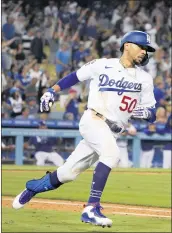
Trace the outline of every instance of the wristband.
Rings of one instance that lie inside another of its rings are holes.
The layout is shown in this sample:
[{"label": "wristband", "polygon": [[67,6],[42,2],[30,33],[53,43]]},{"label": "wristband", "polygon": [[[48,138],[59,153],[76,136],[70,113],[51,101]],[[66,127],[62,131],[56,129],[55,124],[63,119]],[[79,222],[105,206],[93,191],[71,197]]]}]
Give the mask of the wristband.
[{"label": "wristband", "polygon": [[48,88],[48,90],[46,90],[55,96],[56,93],[54,89],[52,88]]}]

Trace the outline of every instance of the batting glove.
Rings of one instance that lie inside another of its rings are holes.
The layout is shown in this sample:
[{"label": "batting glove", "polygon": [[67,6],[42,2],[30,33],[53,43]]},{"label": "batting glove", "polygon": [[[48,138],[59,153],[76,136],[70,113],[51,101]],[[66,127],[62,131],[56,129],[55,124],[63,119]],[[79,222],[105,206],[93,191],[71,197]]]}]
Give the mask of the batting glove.
[{"label": "batting glove", "polygon": [[50,87],[47,91],[47,92],[44,93],[40,100],[41,100],[40,105],[40,111],[42,112],[46,111],[44,112],[48,112],[50,109],[50,108],[54,102],[55,93],[53,89],[51,88]]},{"label": "batting glove", "polygon": [[140,107],[138,107],[134,109],[132,113],[132,117],[134,118],[147,119],[150,117],[150,113],[148,109],[146,108]]}]

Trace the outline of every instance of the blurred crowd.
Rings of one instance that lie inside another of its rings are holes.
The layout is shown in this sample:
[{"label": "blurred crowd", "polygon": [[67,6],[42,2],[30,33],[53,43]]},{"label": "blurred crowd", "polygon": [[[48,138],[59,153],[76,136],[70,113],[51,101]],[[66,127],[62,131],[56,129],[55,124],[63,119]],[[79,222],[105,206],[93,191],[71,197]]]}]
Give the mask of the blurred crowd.
[{"label": "blurred crowd", "polygon": [[[131,30],[142,30],[148,32],[151,37],[152,43],[156,49],[155,54],[151,55],[149,64],[144,69],[148,71],[153,77],[155,85],[155,97],[157,101],[157,107],[164,107],[169,116],[171,101],[171,57],[172,53],[171,32],[172,27],[171,22],[171,1],[118,1],[120,0],[109,1],[109,5],[102,1],[96,1],[88,2],[88,6],[84,6],[78,1],[34,1],[30,5],[28,1],[8,1],[2,0],[2,23],[1,21],[2,40],[2,118],[17,118],[21,119],[30,118],[40,118],[45,120],[54,117],[52,113],[44,114],[40,114],[39,109],[39,102],[41,96],[47,88],[72,71],[77,69],[90,60],[103,57],[111,58],[120,56],[119,48],[121,37],[127,32]],[[59,111],[62,111],[61,118],[69,120],[78,120],[86,106],[89,83],[75,85],[72,89],[65,91],[63,96],[57,96],[56,103],[60,103]]]},{"label": "blurred crowd", "polygon": [[[142,67],[152,75],[155,87],[154,92],[157,103],[157,120],[158,124],[148,125],[144,132],[149,135],[156,132],[162,134],[168,132],[172,125],[171,114],[171,83],[172,79],[171,68],[172,46],[171,34],[172,26],[171,22],[172,6],[171,1],[158,1],[148,0],[140,1],[110,0],[108,4],[104,1],[88,1],[88,5],[83,5],[81,1],[30,1],[9,1],[2,0],[2,6],[1,30],[2,34],[2,72],[1,79],[2,91],[1,95],[2,99],[2,119],[14,118],[17,119],[39,119],[43,120],[52,119],[79,120],[83,112],[86,107],[88,94],[89,82],[80,83],[56,97],[56,101],[49,113],[40,113],[39,108],[40,98],[47,88],[51,86],[67,74],[79,68],[84,64],[94,59],[104,57],[111,58],[120,56],[120,42],[123,35],[132,30],[140,30],[148,32],[151,37],[151,42],[156,49],[156,53],[150,54],[150,60],[147,66]],[[141,150],[152,151],[153,141],[149,143],[143,141]],[[160,124],[164,125],[163,130],[159,130]],[[151,161],[147,166],[150,167]],[[152,153],[149,157],[153,157]],[[144,159],[143,164],[146,163]]]}]

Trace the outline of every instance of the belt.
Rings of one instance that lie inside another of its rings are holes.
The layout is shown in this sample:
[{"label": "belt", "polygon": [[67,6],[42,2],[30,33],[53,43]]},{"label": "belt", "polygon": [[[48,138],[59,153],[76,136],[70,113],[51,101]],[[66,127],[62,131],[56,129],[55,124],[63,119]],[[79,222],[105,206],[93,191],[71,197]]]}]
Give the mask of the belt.
[{"label": "belt", "polygon": [[99,117],[104,121],[105,121],[107,125],[108,125],[112,132],[117,133],[122,133],[124,131],[123,128],[119,127],[116,123],[117,122],[114,122],[104,117],[104,116],[93,109],[89,109],[92,110],[95,114],[95,115]]}]

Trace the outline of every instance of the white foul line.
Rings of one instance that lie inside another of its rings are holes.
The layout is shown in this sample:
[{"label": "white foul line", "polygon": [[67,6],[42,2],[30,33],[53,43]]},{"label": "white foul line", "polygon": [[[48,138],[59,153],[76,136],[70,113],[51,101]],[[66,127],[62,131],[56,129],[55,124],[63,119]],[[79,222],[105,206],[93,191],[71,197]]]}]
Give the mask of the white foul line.
[{"label": "white foul line", "polygon": [[124,212],[118,212],[114,211],[116,212],[112,212],[113,214],[126,215],[142,216],[151,217],[167,218],[171,218],[171,216],[160,215],[156,215],[144,214],[128,213]]},{"label": "white foul line", "polygon": [[[117,206],[103,205],[104,207],[109,208],[116,208],[125,209],[127,208],[129,210],[141,210],[145,211],[158,212],[171,213],[171,211],[169,210],[156,209],[142,208],[127,207]],[[67,202],[61,202],[63,201],[57,202],[53,201],[37,200],[33,200],[29,203],[37,203],[50,204],[63,205],[78,206],[82,204],[83,203],[72,203],[71,201]],[[122,212],[114,211],[111,213],[116,214],[127,215],[144,216],[152,217],[167,218],[171,218],[171,216],[159,215],[143,214],[139,214],[127,212]],[[14,199],[12,198],[2,198],[2,202],[4,200],[11,201]]]}]

